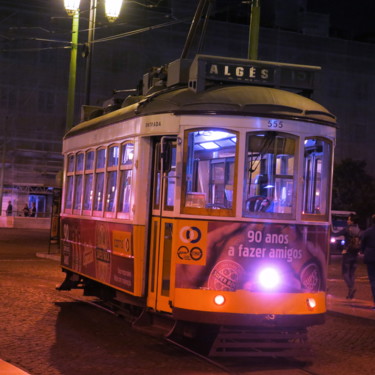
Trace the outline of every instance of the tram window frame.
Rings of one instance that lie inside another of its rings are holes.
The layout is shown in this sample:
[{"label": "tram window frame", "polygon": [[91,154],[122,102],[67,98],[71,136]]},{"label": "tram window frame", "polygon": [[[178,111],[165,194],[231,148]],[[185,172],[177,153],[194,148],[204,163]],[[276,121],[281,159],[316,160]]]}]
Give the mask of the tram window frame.
[{"label": "tram window frame", "polygon": [[164,189],[164,197],[163,201],[164,201],[163,209],[167,211],[173,211],[175,204],[176,181],[177,175],[176,167],[177,153],[177,143],[175,140],[174,142],[170,141],[170,151],[171,155],[170,164],[170,169],[166,172],[165,181],[166,181]]},{"label": "tram window frame", "polygon": [[96,151],[94,179],[93,186],[94,184],[93,195],[93,199],[92,216],[101,217],[103,213],[105,203],[106,187],[106,174],[107,152],[107,147],[99,147]]},{"label": "tram window frame", "polygon": [[[318,136],[310,136],[304,138],[302,151],[303,169],[303,181],[302,204],[302,220],[321,221],[328,221],[329,217],[329,208],[331,185],[332,164],[333,156],[333,142],[329,139]],[[309,156],[311,156],[313,151],[313,146],[322,148],[322,150],[318,156],[314,155],[312,157],[307,157],[307,147],[310,147]],[[316,178],[310,178],[317,174],[313,173],[318,169],[317,161],[321,161],[319,174],[320,176],[319,181]],[[306,146],[310,140],[320,142],[322,144]],[[316,202],[315,197],[319,196],[320,207],[315,206]],[[310,206],[309,210],[306,210],[308,204]],[[319,192],[317,185],[318,181],[319,183]]]},{"label": "tram window frame", "polygon": [[[82,211],[83,215],[87,216],[91,216],[93,207],[94,187],[94,169],[96,154],[95,150],[91,149],[85,150],[85,163],[83,187],[83,196]],[[89,184],[91,188],[88,192]]]},{"label": "tram window frame", "polygon": [[[239,158],[239,132],[232,129],[213,127],[208,128],[194,128],[185,130],[184,135],[184,150],[181,199],[181,212],[186,214],[235,217],[236,207],[237,174]],[[230,207],[221,207],[214,203],[208,203],[208,199],[214,200],[211,190],[215,191],[210,179],[211,171],[211,166],[220,161],[224,161],[224,167],[225,181],[227,169],[230,168],[230,163],[234,164],[233,169],[234,173],[233,178],[233,184],[229,185],[224,181],[223,199]],[[194,141],[194,137],[202,136],[211,132],[216,132],[224,134],[222,139],[212,139],[216,151],[210,151],[207,147],[210,147],[209,140],[199,143]],[[198,180],[204,175],[199,170],[199,163],[208,171],[204,185],[209,187],[208,191],[197,191],[202,189],[197,186]],[[208,160],[195,159],[194,153],[198,153],[198,147],[201,153],[207,152],[208,157],[210,152],[213,156],[206,159]],[[189,192],[188,190],[188,183],[195,185]],[[230,194],[231,200],[227,199],[227,190]],[[187,173],[189,167],[192,171]],[[200,144],[207,144],[204,147]],[[198,145],[195,150],[194,145]],[[193,159],[188,164],[189,159]],[[227,154],[224,152],[227,148]],[[228,136],[224,136],[226,132]]]},{"label": "tram window frame", "polygon": [[72,213],[73,209],[74,191],[74,179],[75,159],[75,155],[76,154],[72,153],[66,156],[66,172],[65,187],[64,208],[64,212],[67,213]]},{"label": "tram window frame", "polygon": [[121,144],[120,149],[119,167],[118,180],[118,199],[116,204],[117,210],[117,217],[123,219],[130,219],[132,212],[133,181],[133,175],[135,144],[133,139],[129,139]]},{"label": "tram window frame", "polygon": [[[296,215],[296,206],[297,189],[299,137],[293,134],[281,132],[263,130],[261,131],[251,131],[246,133],[246,142],[244,167],[245,167],[242,216],[248,218],[256,217],[261,218],[295,219]],[[259,139],[253,138],[253,152],[250,148],[251,137],[259,137]],[[289,147],[293,150],[288,152]],[[253,191],[258,188],[259,192]],[[262,143],[258,142],[262,139]],[[285,150],[281,148],[285,146]]]},{"label": "tram window frame", "polygon": [[[117,201],[119,181],[119,172],[120,152],[121,146],[118,144],[112,144],[108,146],[107,153],[107,160],[106,177],[105,181],[106,187],[104,210],[104,217],[115,217],[116,213]],[[114,150],[117,149],[117,152],[111,153],[113,149]],[[114,180],[115,181],[111,180],[111,176],[114,176]],[[112,182],[112,186],[108,185]],[[115,154],[117,153],[117,157]]]},{"label": "tram window frame", "polygon": [[74,181],[75,179],[74,188],[73,214],[80,214],[82,210],[83,204],[83,200],[84,168],[84,159],[85,155],[83,152],[79,152],[76,154],[75,169],[75,174]]}]

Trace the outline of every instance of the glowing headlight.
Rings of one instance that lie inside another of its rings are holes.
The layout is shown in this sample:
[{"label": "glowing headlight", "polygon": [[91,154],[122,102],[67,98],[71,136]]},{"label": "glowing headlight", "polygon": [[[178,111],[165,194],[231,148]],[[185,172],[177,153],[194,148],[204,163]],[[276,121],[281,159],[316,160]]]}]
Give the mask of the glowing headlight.
[{"label": "glowing headlight", "polygon": [[307,298],[306,302],[309,309],[312,310],[316,307],[317,304],[315,299],[313,298]]},{"label": "glowing headlight", "polygon": [[214,299],[214,301],[218,306],[219,304],[219,306],[224,304],[225,300],[224,296],[222,295],[216,295]]},{"label": "glowing headlight", "polygon": [[336,238],[335,237],[331,237],[330,241],[331,243],[335,243],[336,242]]},{"label": "glowing headlight", "polygon": [[272,268],[264,268],[259,274],[258,278],[259,282],[263,288],[268,289],[274,289],[280,282],[280,277],[279,273],[276,269]]}]

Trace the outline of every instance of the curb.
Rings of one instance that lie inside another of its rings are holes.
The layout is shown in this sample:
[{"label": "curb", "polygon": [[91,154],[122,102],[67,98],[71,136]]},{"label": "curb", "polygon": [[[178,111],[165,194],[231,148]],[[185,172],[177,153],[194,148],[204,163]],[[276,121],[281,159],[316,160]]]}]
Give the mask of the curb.
[{"label": "curb", "polygon": [[56,253],[36,253],[36,256],[40,258],[48,259],[56,261],[60,261],[61,257],[61,255]]}]

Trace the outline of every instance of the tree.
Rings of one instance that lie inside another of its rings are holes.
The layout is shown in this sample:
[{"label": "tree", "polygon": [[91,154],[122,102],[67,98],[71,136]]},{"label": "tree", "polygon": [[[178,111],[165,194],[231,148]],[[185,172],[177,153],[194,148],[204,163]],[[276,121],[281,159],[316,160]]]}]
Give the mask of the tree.
[{"label": "tree", "polygon": [[332,209],[338,210],[353,211],[357,213],[360,219],[361,224],[366,223],[367,218],[371,216],[375,211],[375,183],[373,177],[366,173],[365,169],[366,165],[366,161],[353,160],[349,158],[347,159],[343,159],[340,163],[335,165],[334,170],[332,204]]}]

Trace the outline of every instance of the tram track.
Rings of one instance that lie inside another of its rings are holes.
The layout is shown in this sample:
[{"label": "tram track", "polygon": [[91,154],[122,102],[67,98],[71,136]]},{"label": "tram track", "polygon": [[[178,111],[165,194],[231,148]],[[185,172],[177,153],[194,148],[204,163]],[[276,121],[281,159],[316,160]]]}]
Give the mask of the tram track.
[{"label": "tram track", "polygon": [[281,358],[267,358],[266,368],[262,368],[262,363],[264,363],[264,358],[251,357],[247,358],[223,358],[209,357],[195,350],[181,342],[172,338],[167,337],[167,329],[161,330],[156,327],[151,326],[147,328],[132,325],[138,318],[134,316],[131,317],[128,311],[120,309],[117,304],[115,310],[112,303],[104,302],[100,300],[90,300],[70,295],[62,294],[61,297],[69,301],[86,304],[94,308],[119,318],[123,319],[128,323],[130,328],[152,336],[158,337],[182,351],[190,354],[220,371],[220,373],[231,375],[243,375],[248,374],[261,375],[274,374],[274,370],[280,370],[280,374],[297,375],[324,375],[324,374],[309,370],[297,360]]}]

